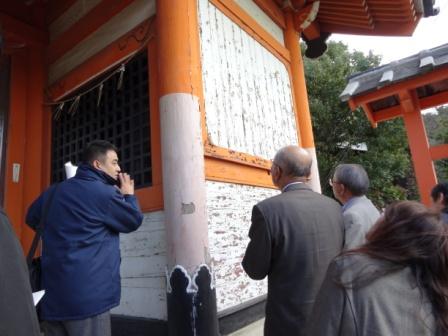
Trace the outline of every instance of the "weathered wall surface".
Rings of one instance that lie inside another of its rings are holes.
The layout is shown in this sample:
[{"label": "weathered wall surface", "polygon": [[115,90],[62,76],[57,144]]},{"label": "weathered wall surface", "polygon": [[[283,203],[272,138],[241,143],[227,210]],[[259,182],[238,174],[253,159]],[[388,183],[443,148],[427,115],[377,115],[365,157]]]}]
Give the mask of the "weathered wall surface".
[{"label": "weathered wall surface", "polygon": [[121,270],[122,284],[122,296],[120,306],[112,310],[112,314],[119,314],[123,315],[167,320],[166,305],[166,242],[163,210],[158,212],[146,213],[141,227],[133,233],[120,235],[120,246],[122,258]]},{"label": "weathered wall surface", "polygon": [[252,207],[258,202],[268,197],[278,194],[277,190],[219,182],[207,181],[207,208],[209,220],[209,232],[210,252],[212,259],[212,266],[215,274],[218,312],[267,293],[266,281],[253,281],[243,271],[241,263],[247,245],[249,241],[248,236]]},{"label": "weathered wall surface", "polygon": [[206,0],[199,0],[201,51],[207,129],[210,142],[214,145],[270,159],[280,147],[290,144],[297,144],[297,133],[289,73],[283,63],[269,51],[214,6]]},{"label": "weathered wall surface", "polygon": [[[207,204],[210,253],[212,260],[212,267],[215,275],[218,311],[237,305],[266,293],[266,281],[252,281],[244,272],[241,266],[241,262],[247,245],[252,206],[261,200],[279,193],[275,190],[227,183],[207,181]],[[122,256],[121,274],[122,278],[122,297],[120,306],[114,309],[111,313],[132,316],[166,320],[166,242],[163,211],[146,213],[143,224],[136,232],[120,235],[120,245]]]}]

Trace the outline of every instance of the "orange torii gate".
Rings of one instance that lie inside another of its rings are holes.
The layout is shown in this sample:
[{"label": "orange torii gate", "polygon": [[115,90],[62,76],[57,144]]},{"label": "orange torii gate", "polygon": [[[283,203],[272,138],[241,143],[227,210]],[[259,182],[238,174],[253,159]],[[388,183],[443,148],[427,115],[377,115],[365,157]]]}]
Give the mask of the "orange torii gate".
[{"label": "orange torii gate", "polygon": [[427,137],[423,120],[421,114],[422,110],[448,103],[448,43],[432,49],[422,51],[418,54],[352,76],[342,94],[341,99],[348,102],[352,111],[361,106],[372,126],[376,127],[377,123],[398,117],[402,117],[405,124],[418,186],[422,202],[428,205],[430,201],[430,191],[437,182],[433,161],[448,158],[448,144],[430,146]]}]

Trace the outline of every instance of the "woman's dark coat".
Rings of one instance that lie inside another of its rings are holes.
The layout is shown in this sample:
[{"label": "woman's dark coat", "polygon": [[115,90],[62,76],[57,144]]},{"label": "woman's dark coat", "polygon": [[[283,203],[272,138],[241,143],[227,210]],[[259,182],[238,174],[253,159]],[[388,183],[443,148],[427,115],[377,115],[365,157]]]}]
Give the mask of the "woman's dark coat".
[{"label": "woman's dark coat", "polygon": [[0,336],[36,336],[40,335],[40,331],[35,308],[33,302],[27,267],[22,249],[7,217],[3,210],[0,210],[0,310]]}]

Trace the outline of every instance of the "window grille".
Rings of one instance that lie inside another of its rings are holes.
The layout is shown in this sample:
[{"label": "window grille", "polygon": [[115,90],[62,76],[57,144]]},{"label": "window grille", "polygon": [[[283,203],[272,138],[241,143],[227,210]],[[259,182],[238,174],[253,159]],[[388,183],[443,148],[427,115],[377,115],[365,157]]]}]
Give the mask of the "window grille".
[{"label": "window grille", "polygon": [[[126,66],[121,89],[117,89],[119,74],[113,76],[104,82],[100,103],[98,107],[99,90],[96,89],[81,95],[78,107],[71,115],[68,114],[69,106],[65,107],[59,118],[55,118],[52,122],[52,183],[61,181],[65,179],[64,163],[70,161],[74,164],[80,164],[84,147],[91,141],[100,139],[109,141],[117,147],[121,169],[131,175],[134,179],[136,189],[152,185],[151,152],[150,139],[148,63],[147,52],[142,52],[134,57]],[[86,91],[100,82],[102,78],[82,88],[74,96]]]}]

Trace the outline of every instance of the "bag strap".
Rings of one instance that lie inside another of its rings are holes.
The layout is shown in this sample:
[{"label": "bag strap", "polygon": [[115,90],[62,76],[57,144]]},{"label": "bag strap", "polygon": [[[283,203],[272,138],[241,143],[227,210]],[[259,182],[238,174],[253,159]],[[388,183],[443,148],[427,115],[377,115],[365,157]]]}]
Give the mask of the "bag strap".
[{"label": "bag strap", "polygon": [[59,184],[56,184],[50,191],[48,198],[45,203],[43,209],[39,224],[36,228],[35,235],[33,239],[32,244],[28,253],[27,258],[27,262],[28,266],[30,266],[32,262],[34,256],[40,239],[43,232],[44,224],[45,223],[52,200],[57,188],[58,188]]}]

